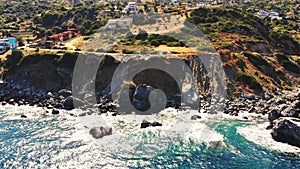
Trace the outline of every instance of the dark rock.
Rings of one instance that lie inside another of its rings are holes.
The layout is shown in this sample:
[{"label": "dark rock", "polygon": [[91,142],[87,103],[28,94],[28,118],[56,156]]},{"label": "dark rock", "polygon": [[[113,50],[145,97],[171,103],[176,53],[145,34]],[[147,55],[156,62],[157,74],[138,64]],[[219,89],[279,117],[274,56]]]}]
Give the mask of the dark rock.
[{"label": "dark rock", "polygon": [[227,114],[231,113],[227,110],[223,110],[225,111],[223,113]]},{"label": "dark rock", "polygon": [[286,104],[286,100],[282,99],[278,99],[277,101],[276,99],[276,103],[277,105]]},{"label": "dark rock", "polygon": [[56,109],[52,109],[52,114],[54,115],[58,115],[59,113],[60,112]]},{"label": "dark rock", "polygon": [[152,123],[151,126],[155,127],[158,126],[162,126],[162,124],[158,122],[156,122],[156,121]]},{"label": "dark rock", "polygon": [[70,90],[64,89],[62,89],[58,91],[58,93],[59,95],[64,97],[65,98],[72,95],[72,92]]},{"label": "dark rock", "polygon": [[271,123],[272,122],[277,119],[281,116],[279,112],[276,110],[271,110],[268,114],[268,119]]},{"label": "dark rock", "polygon": [[289,107],[280,112],[280,114],[284,117],[299,117],[299,111],[298,111],[292,107]]},{"label": "dark rock", "polygon": [[300,127],[294,123],[289,120],[285,119],[279,119],[276,124],[275,123],[271,133],[271,134],[274,140],[285,143],[288,143],[295,146],[300,147]]},{"label": "dark rock", "polygon": [[161,123],[154,121],[156,122],[151,123],[145,120],[143,120],[143,122],[141,124],[141,128],[146,128],[151,126],[154,127],[158,126],[162,126],[162,124]]},{"label": "dark rock", "polygon": [[300,101],[297,101],[293,103],[293,107],[296,109],[300,109]]},{"label": "dark rock", "polygon": [[114,112],[113,111],[112,116],[116,116],[120,113],[117,112]]},{"label": "dark rock", "polygon": [[73,100],[74,100],[72,96],[68,96],[68,98],[67,96],[63,104],[66,109],[69,110],[74,109],[74,107]]},{"label": "dark rock", "polygon": [[88,114],[86,113],[83,113],[79,114],[80,117],[85,116]]},{"label": "dark rock", "polygon": [[141,128],[146,128],[152,125],[151,124],[151,123],[145,120],[143,120],[143,122],[141,124]]},{"label": "dark rock", "polygon": [[73,117],[77,117],[75,114],[71,113],[68,114]]},{"label": "dark rock", "polygon": [[15,100],[13,99],[11,99],[7,102],[10,104],[14,104],[15,102]]},{"label": "dark rock", "polygon": [[53,106],[53,107],[58,109],[63,108],[63,104],[59,103],[58,103]]},{"label": "dark rock", "polygon": [[272,122],[265,128],[268,130],[272,129],[273,127],[274,126]]},{"label": "dark rock", "polygon": [[22,114],[21,117],[22,118],[27,118],[27,116]]},{"label": "dark rock", "polygon": [[199,115],[193,115],[191,118],[191,120],[196,120],[201,119],[201,116]]},{"label": "dark rock", "polygon": [[256,110],[257,109],[253,106],[251,106],[248,110],[249,113],[254,113]]},{"label": "dark rock", "polygon": [[95,138],[98,139],[108,135],[111,135],[112,133],[112,128],[108,127],[93,127],[90,131],[89,133]]},{"label": "dark rock", "polygon": [[47,107],[46,105],[47,109],[52,109],[54,107],[51,105],[47,105]]},{"label": "dark rock", "polygon": [[255,95],[251,94],[246,94],[248,95],[244,95],[244,99],[245,98],[249,100],[254,100],[255,99]]},{"label": "dark rock", "polygon": [[3,105],[3,106],[7,104],[4,100],[1,104]]},{"label": "dark rock", "polygon": [[144,85],[141,85],[137,86],[136,90],[133,97],[133,103],[132,103],[135,108],[141,111],[145,111],[149,109],[151,105],[150,104],[149,99],[149,95],[153,88],[149,86],[142,84]]}]

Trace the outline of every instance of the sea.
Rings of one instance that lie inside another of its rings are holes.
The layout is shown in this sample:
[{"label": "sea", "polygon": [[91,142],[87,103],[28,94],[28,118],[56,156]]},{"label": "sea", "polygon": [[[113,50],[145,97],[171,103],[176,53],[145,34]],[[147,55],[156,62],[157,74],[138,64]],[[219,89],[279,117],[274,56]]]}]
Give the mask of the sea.
[{"label": "sea", "polygon": [[[222,141],[212,144],[191,139],[187,140],[175,139],[170,139],[163,150],[159,149],[160,145],[155,145],[158,147],[157,151],[146,151],[136,154],[133,152],[111,150],[111,146],[99,146],[92,140],[85,136],[82,125],[77,118],[72,116],[66,111],[56,116],[52,115],[49,111],[43,108],[25,106],[21,107],[17,106],[2,106],[0,109],[0,168],[133,168],[205,168],[232,168],[245,169],[270,168],[287,169],[300,169],[300,155],[296,153],[290,153],[273,150],[255,143],[249,140],[238,132],[236,129],[254,125],[246,121],[230,119],[212,120],[203,120],[202,123],[222,137]],[[149,130],[142,130],[138,132],[144,134],[143,138],[161,136],[154,134],[149,134]],[[153,145],[147,145],[147,142],[143,142],[143,147],[153,147]],[[21,118],[21,114],[26,114],[28,118]],[[139,135],[130,135],[130,139]],[[127,145],[120,145],[126,148]],[[148,144],[154,144],[152,141]]]}]

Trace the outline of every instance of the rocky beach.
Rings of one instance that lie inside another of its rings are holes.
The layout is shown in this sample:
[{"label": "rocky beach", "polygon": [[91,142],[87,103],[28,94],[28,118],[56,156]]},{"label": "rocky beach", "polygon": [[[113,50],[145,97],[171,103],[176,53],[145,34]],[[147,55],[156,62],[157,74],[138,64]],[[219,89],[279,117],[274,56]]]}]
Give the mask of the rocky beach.
[{"label": "rocky beach", "polygon": [[[97,75],[100,80],[96,80],[97,91],[96,92],[97,103],[92,105],[87,102],[94,96],[90,93],[81,93],[79,98],[72,95],[71,80],[77,55],[67,54],[57,60],[57,55],[50,55],[43,58],[43,61],[39,61],[39,57],[35,56],[21,60],[17,68],[13,71],[7,71],[4,75],[4,82],[0,86],[0,98],[2,106],[8,105],[41,107],[46,108],[48,112],[54,116],[60,115],[61,110],[70,110],[79,108],[86,111],[80,114],[68,113],[72,116],[79,117],[95,114],[109,114],[114,117],[122,114],[125,112],[119,112],[117,102],[113,101],[110,91],[110,77],[103,78],[103,74],[113,76],[114,71],[121,62],[110,56],[105,56],[98,71]],[[296,89],[292,91],[283,91],[273,95],[269,92],[263,92],[259,95],[243,93],[238,95],[228,95],[224,103],[225,107],[221,114],[237,117],[242,114],[242,119],[248,121],[252,121],[250,115],[254,114],[256,119],[267,120],[269,124],[264,130],[271,135],[274,140],[280,142],[299,147],[300,138],[299,127],[300,97],[300,91]],[[159,79],[165,79],[165,83],[169,84],[169,88],[161,89],[167,93],[167,107],[172,107],[181,110],[188,108],[180,106],[180,98],[178,99],[176,84],[172,88],[172,80],[159,72],[152,71],[149,74],[154,77],[146,79],[145,76],[137,76],[135,80],[129,85],[129,96],[132,104],[140,110],[147,110],[150,104],[148,99],[150,92],[155,89],[147,84],[154,84],[154,86],[159,86],[161,81],[154,78],[160,76]],[[207,82],[205,72],[200,61],[189,56],[186,61],[191,67],[194,74],[197,74],[198,90],[202,92],[198,112],[200,113],[191,116],[191,120],[196,120],[210,113],[212,105],[211,99],[206,90]],[[89,129],[92,136],[98,138],[111,134],[113,129],[100,126],[94,126]],[[152,121],[140,120],[140,128],[146,128],[150,126],[163,126],[162,122]],[[29,116],[21,114],[20,118],[26,119]]]}]

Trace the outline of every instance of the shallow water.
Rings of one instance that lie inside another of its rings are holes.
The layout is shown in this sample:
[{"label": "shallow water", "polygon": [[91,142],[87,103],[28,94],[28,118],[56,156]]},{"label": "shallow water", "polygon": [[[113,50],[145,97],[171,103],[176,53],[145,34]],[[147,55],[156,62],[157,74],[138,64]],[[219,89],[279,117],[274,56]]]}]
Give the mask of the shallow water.
[{"label": "shallow water", "polygon": [[213,147],[205,144],[200,144],[191,140],[187,143],[180,140],[169,142],[166,151],[158,152],[154,157],[138,156],[133,157],[128,151],[128,156],[117,154],[110,154],[108,150],[104,150],[98,147],[92,142],[80,136],[76,127],[76,120],[63,117],[57,117],[47,116],[29,120],[8,120],[4,117],[11,115],[19,116],[24,111],[19,108],[12,108],[0,107],[0,168],[35,168],[39,167],[54,168],[75,168],[84,168],[88,167],[97,168],[191,168],[300,168],[300,161],[298,155],[281,153],[267,149],[247,140],[236,131],[237,127],[248,125],[244,122],[236,121],[206,122],[208,126],[224,136],[224,145],[217,145]]}]

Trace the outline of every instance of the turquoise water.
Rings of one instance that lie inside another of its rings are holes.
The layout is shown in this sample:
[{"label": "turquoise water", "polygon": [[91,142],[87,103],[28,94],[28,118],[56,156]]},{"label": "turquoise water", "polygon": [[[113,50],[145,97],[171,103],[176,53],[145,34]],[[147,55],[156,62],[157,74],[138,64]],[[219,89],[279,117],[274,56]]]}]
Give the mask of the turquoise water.
[{"label": "turquoise water", "polygon": [[[0,168],[35,168],[36,166],[62,168],[63,164],[72,161],[77,162],[90,167],[100,168],[102,166],[106,166],[106,162],[112,165],[117,164],[111,161],[119,161],[121,166],[129,168],[242,168],[280,168],[284,169],[291,168],[300,168],[300,163],[299,156],[272,151],[255,144],[247,140],[236,132],[236,128],[247,124],[243,122],[235,121],[209,122],[206,124],[224,136],[224,140],[225,146],[220,145],[215,147],[210,147],[204,144],[198,144],[192,141],[187,144],[182,142],[170,143],[167,150],[159,153],[152,158],[126,158],[116,155],[108,154],[106,160],[108,161],[97,161],[95,155],[100,153],[91,149],[85,150],[86,143],[70,138],[75,129],[72,124],[67,124],[68,120],[64,118],[51,118],[47,117],[36,120],[2,120],[7,112],[0,108]],[[62,154],[69,151],[69,154]],[[92,161],[92,164],[87,164]]]}]

